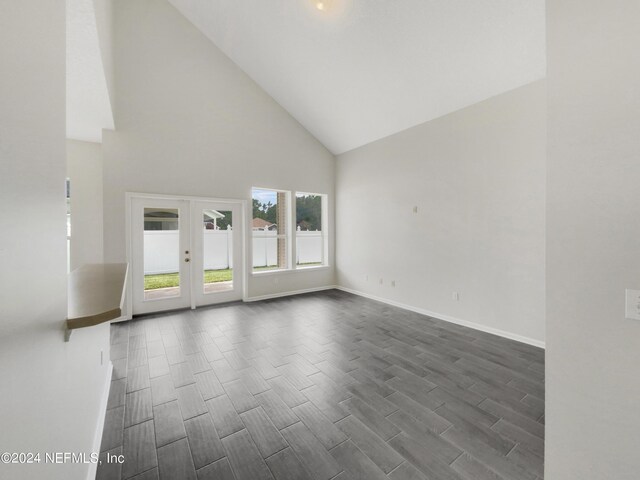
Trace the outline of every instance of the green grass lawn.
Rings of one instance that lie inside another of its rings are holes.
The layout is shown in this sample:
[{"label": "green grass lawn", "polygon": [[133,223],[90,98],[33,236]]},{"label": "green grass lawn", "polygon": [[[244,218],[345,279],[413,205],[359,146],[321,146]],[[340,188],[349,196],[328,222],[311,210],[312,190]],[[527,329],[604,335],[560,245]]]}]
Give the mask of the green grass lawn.
[{"label": "green grass lawn", "polygon": [[[150,290],[171,287],[175,287],[179,285],[179,273],[169,273],[167,274],[145,275],[145,290]],[[221,270],[208,270],[204,271],[204,283],[214,283],[228,281],[232,281],[232,269],[225,269]]]}]

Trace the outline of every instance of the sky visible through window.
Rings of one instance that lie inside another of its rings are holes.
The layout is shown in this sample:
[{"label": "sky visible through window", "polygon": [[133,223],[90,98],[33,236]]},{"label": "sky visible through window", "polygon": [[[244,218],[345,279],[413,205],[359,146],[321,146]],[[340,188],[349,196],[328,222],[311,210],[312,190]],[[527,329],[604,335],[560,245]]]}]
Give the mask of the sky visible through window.
[{"label": "sky visible through window", "polygon": [[263,204],[267,204],[271,201],[271,204],[276,204],[277,200],[277,192],[272,190],[267,190],[254,188],[252,194],[253,198],[259,201]]}]

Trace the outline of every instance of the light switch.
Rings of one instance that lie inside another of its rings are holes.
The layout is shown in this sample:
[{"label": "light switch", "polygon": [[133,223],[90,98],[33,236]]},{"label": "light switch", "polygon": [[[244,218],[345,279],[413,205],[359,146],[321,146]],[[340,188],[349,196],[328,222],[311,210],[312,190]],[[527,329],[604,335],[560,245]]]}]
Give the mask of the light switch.
[{"label": "light switch", "polygon": [[627,319],[631,319],[640,320],[640,290],[636,290],[626,289],[626,303],[625,316]]}]

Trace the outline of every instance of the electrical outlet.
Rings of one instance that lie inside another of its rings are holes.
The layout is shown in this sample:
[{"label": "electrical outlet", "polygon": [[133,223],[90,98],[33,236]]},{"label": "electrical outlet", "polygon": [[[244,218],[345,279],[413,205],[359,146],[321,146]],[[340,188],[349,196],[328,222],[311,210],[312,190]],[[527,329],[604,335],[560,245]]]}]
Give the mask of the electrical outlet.
[{"label": "electrical outlet", "polygon": [[452,292],[452,300],[457,301],[459,301],[459,293],[457,292]]},{"label": "electrical outlet", "polygon": [[383,278],[380,278],[379,280],[379,284],[382,285],[383,285]]},{"label": "electrical outlet", "polygon": [[625,293],[626,299],[625,317],[628,319],[640,320],[640,290],[626,289]]},{"label": "electrical outlet", "polygon": [[413,209],[413,213],[416,214],[418,213],[418,206],[414,206]]},{"label": "electrical outlet", "polygon": [[395,280],[392,280],[391,283],[391,287],[395,287],[396,285],[396,284]]}]

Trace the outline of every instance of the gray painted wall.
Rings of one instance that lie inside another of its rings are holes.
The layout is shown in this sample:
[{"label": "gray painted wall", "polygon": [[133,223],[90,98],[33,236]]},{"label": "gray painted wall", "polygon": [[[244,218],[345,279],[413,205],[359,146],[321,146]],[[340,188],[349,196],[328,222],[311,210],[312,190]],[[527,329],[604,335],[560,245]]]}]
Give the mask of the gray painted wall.
[{"label": "gray painted wall", "polygon": [[[337,275],[339,285],[434,313],[438,316],[465,321],[536,343],[544,342],[544,311],[545,115],[545,82],[539,81],[389,137],[339,156],[337,160]],[[452,292],[459,292],[459,301],[452,300]]]},{"label": "gray painted wall", "polygon": [[548,129],[549,152],[547,166],[547,378],[546,480],[634,480],[640,478],[640,455],[637,450],[640,431],[640,321],[625,319],[624,294],[626,288],[640,289],[640,59],[638,51],[640,43],[640,2],[633,0],[602,2],[591,0],[549,0],[547,4],[548,26]]},{"label": "gray painted wall", "polygon": [[[117,132],[104,131],[104,178],[105,260],[109,262],[125,260],[125,191],[135,192],[245,199],[250,202],[252,186],[329,194],[330,228],[333,233],[333,207],[335,159],[326,149],[249,78],[172,6],[163,0],[117,0],[114,5],[115,120]],[[333,268],[249,278],[249,296],[258,296],[335,284]],[[330,232],[330,263],[333,264],[333,236]]]},{"label": "gray painted wall", "polygon": [[103,179],[102,144],[72,140],[67,140],[67,174],[71,184],[71,238],[70,251],[71,271],[88,263],[102,263],[103,259]]},{"label": "gray painted wall", "polygon": [[[18,2],[0,2],[0,54],[2,69],[0,77],[0,214],[3,220],[0,239],[0,452],[41,452],[43,461],[39,464],[17,465],[0,463],[0,479],[85,479],[92,466],[85,464],[48,464],[44,462],[44,452],[83,452],[90,454],[96,446],[96,433],[108,378],[109,325],[78,330],[66,344],[63,327],[67,311],[67,285],[65,180],[66,172],[65,134],[65,3],[54,0],[25,0]],[[100,350],[106,352],[101,366]]]}]

